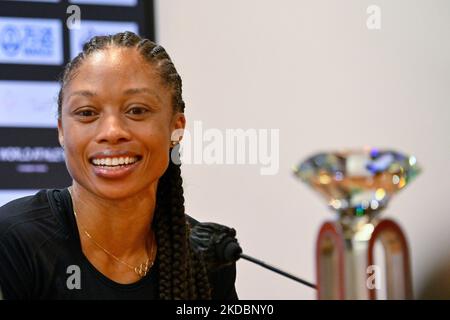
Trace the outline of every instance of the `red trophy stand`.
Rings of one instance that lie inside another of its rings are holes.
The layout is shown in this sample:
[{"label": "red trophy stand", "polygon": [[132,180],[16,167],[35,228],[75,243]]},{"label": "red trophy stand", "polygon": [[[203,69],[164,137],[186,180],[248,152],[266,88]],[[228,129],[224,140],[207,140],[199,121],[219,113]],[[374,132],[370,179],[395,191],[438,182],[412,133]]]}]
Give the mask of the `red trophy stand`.
[{"label": "red trophy stand", "polygon": [[[375,227],[369,236],[363,239],[355,240],[356,232],[352,238],[350,232],[344,232],[345,227],[339,222],[325,222],[322,226],[318,236],[316,248],[316,266],[318,299],[367,299],[376,300],[378,288],[371,286],[370,276],[367,272],[369,266],[377,266],[374,256],[375,242],[380,241],[384,250],[385,262],[384,270],[385,286],[387,299],[412,299],[412,285],[408,246],[404,235],[398,224],[387,218],[374,223]],[[383,279],[383,271],[381,275],[374,274],[374,277],[379,276]]]}]

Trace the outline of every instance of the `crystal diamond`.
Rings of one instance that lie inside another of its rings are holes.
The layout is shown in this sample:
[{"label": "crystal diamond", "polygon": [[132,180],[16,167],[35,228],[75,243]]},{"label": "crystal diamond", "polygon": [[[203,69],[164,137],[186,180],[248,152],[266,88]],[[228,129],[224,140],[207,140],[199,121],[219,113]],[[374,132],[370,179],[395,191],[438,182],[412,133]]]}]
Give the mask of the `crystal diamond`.
[{"label": "crystal diamond", "polygon": [[317,154],[307,159],[294,168],[295,175],[324,196],[332,209],[344,215],[361,216],[370,215],[378,212],[386,207],[393,194],[404,188],[421,170],[417,164],[415,156],[408,156],[398,152],[390,150],[383,151],[372,148],[366,148],[361,150],[357,150]]}]

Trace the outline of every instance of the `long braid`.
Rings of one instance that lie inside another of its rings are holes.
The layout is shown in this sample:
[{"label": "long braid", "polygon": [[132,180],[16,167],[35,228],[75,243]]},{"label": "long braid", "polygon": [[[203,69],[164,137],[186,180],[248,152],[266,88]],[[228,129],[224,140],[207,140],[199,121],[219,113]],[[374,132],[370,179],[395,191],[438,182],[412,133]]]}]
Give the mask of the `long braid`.
[{"label": "long braid", "polygon": [[[192,250],[189,240],[190,229],[186,219],[184,208],[184,199],[180,166],[169,161],[168,168],[158,182],[156,205],[153,226],[158,246],[159,272],[159,299],[211,299],[211,293],[206,266],[201,256]],[[120,47],[135,48],[147,62],[155,67],[164,83],[172,92],[173,111],[184,112],[185,104],[182,98],[182,80],[165,49],[150,40],[142,38],[129,31],[112,35],[94,37],[83,46],[83,51],[70,62],[66,66],[61,78],[61,87],[58,97],[58,118],[61,119],[62,105],[64,88],[77,73],[77,70],[86,58],[94,52],[112,47]]]},{"label": "long braid", "polygon": [[169,185],[167,171],[160,179],[158,183],[157,194],[157,198],[153,224],[154,226],[156,238],[158,246],[159,266],[159,297],[162,299],[172,299],[173,294],[172,291],[172,246],[172,237],[170,225],[170,217],[165,211],[168,207],[169,191],[168,189]]},{"label": "long braid", "polygon": [[171,216],[171,224],[173,240],[174,255],[172,273],[174,292],[174,299],[187,299],[187,265],[188,261],[187,256],[188,244],[186,241],[186,236],[187,232],[186,227],[186,219],[184,213],[184,200],[181,175],[180,174],[180,168],[171,162],[170,167],[173,171],[171,175],[171,187],[170,210],[172,211]]},{"label": "long braid", "polygon": [[[169,215],[165,214],[165,217],[170,216],[171,224],[171,230],[165,234],[172,234],[172,239],[173,254],[172,259],[168,259],[170,265],[165,267],[160,264],[160,273],[162,272],[167,274],[171,273],[172,286],[173,290],[171,299],[211,299],[211,293],[205,264],[202,257],[195,253],[189,245],[189,239],[190,229],[184,213],[184,199],[180,166],[170,161],[168,169],[160,180],[158,187],[161,191],[158,195],[157,202],[162,203],[168,202],[169,206],[163,206],[172,213]],[[161,278],[160,288],[169,287],[163,283],[164,279]],[[158,210],[158,215],[163,212]],[[168,269],[163,272],[163,267]],[[159,297],[164,298],[162,295],[162,291]],[[166,188],[166,184],[171,187]]]}]

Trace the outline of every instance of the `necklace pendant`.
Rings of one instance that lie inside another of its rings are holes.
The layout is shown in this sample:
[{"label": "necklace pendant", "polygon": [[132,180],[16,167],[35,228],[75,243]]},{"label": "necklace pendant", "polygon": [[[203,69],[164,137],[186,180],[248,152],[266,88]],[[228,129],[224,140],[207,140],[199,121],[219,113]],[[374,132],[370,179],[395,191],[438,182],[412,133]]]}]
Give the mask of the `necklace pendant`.
[{"label": "necklace pendant", "polygon": [[137,273],[141,278],[146,276],[149,270],[149,260],[145,261],[147,262],[141,264],[137,267],[134,268],[135,273]]}]

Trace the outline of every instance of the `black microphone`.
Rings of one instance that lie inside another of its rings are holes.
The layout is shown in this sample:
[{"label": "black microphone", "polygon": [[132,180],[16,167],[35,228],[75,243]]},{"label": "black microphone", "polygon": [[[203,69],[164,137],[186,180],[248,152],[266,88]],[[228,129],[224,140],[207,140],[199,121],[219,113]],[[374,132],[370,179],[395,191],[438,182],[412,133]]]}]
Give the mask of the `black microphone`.
[{"label": "black microphone", "polygon": [[203,256],[210,270],[215,270],[233,263],[240,258],[247,260],[302,284],[312,288],[317,289],[316,285],[295,276],[278,268],[268,264],[260,260],[244,254],[236,238],[236,233],[235,229],[215,223],[201,223],[199,222],[192,227],[190,237],[191,244],[195,251],[200,252]]}]

